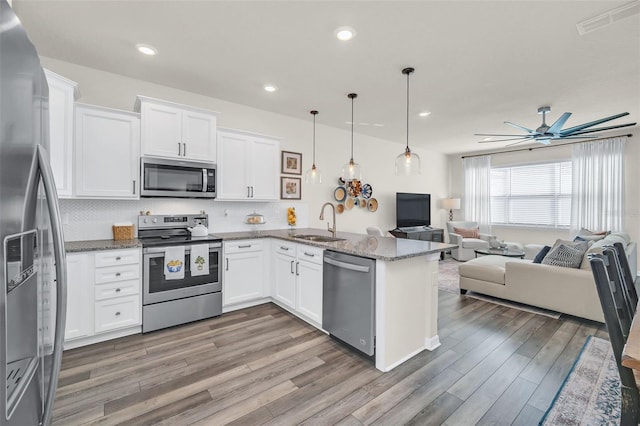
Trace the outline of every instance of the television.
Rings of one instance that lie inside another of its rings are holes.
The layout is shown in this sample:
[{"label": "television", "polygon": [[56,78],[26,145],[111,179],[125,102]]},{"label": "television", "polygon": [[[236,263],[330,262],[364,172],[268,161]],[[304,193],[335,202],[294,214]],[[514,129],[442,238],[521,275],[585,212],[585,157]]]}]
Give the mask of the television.
[{"label": "television", "polygon": [[396,193],[396,227],[399,228],[417,227],[424,226],[430,226],[430,194],[410,193]]}]

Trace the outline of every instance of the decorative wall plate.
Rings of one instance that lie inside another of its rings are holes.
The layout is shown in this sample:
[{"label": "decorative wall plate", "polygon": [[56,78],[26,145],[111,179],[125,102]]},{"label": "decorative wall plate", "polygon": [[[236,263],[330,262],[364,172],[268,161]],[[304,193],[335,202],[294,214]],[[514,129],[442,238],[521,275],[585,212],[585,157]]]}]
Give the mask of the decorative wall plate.
[{"label": "decorative wall plate", "polygon": [[354,200],[352,197],[348,197],[345,201],[345,209],[350,210],[353,208],[354,204]]},{"label": "decorative wall plate", "polygon": [[363,199],[359,199],[359,206],[364,209],[367,208],[368,202],[367,200]]},{"label": "decorative wall plate", "polygon": [[334,196],[335,200],[339,202],[343,202],[345,200],[347,193],[345,188],[341,186],[338,186],[334,191]]},{"label": "decorative wall plate", "polygon": [[340,214],[344,212],[344,204],[338,204],[336,208],[337,213]]},{"label": "decorative wall plate", "polygon": [[372,188],[370,184],[365,184],[362,186],[361,195],[364,199],[369,199],[372,195]]},{"label": "decorative wall plate", "polygon": [[368,210],[372,212],[374,212],[377,210],[378,206],[378,202],[376,198],[371,198],[368,202]]},{"label": "decorative wall plate", "polygon": [[354,198],[359,196],[362,188],[361,183],[359,180],[353,180],[348,183],[347,190],[349,195]]}]

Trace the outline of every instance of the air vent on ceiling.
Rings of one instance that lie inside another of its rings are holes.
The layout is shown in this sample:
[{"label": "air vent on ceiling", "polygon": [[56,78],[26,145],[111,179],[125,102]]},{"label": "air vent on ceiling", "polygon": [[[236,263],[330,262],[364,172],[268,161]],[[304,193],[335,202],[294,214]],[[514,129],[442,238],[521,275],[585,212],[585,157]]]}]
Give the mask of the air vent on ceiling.
[{"label": "air vent on ceiling", "polygon": [[640,14],[640,0],[636,0],[588,19],[582,21],[576,24],[579,35],[583,35],[605,27],[617,21],[635,15]]}]

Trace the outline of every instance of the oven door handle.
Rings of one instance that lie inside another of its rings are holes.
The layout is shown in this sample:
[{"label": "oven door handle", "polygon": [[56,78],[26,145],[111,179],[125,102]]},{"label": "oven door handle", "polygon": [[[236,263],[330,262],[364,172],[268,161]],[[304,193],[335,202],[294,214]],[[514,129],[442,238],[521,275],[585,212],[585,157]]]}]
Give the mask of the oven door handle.
[{"label": "oven door handle", "polygon": [[[143,253],[146,254],[152,254],[159,253],[164,254],[166,250],[166,247],[149,247],[143,249]],[[211,243],[213,244],[209,244],[209,250],[219,248],[223,247],[221,243]],[[185,254],[190,253],[190,249],[189,246],[193,244],[190,244],[185,246]]]}]

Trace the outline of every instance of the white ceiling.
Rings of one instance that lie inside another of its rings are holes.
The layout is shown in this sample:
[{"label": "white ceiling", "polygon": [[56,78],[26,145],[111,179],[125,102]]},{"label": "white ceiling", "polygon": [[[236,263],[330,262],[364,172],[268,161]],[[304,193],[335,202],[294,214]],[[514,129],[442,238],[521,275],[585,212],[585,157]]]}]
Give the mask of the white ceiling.
[{"label": "white ceiling", "polygon": [[[566,111],[573,113],[565,128],[628,110],[632,115],[607,124],[619,124],[640,120],[640,15],[629,17],[581,37],[574,24],[629,1],[300,1],[57,1],[13,0],[13,6],[41,55],[312,121],[308,110],[319,109],[318,123],[348,129],[351,109],[347,93],[356,92],[355,119],[357,132],[404,143],[406,136],[406,78],[400,71],[409,65],[417,69],[411,77],[410,143],[447,154],[482,149],[473,133],[514,133],[503,121],[508,120],[534,129],[542,122],[536,108],[550,104],[549,124]],[[358,36],[349,42],[338,42],[333,31],[344,24],[355,28]],[[154,57],[143,57],[133,47],[138,42],[155,46],[160,53]],[[280,88],[272,95],[261,89],[268,82]],[[433,113],[425,119],[416,114],[425,109]],[[490,148],[502,147],[507,143],[495,143]]]}]

